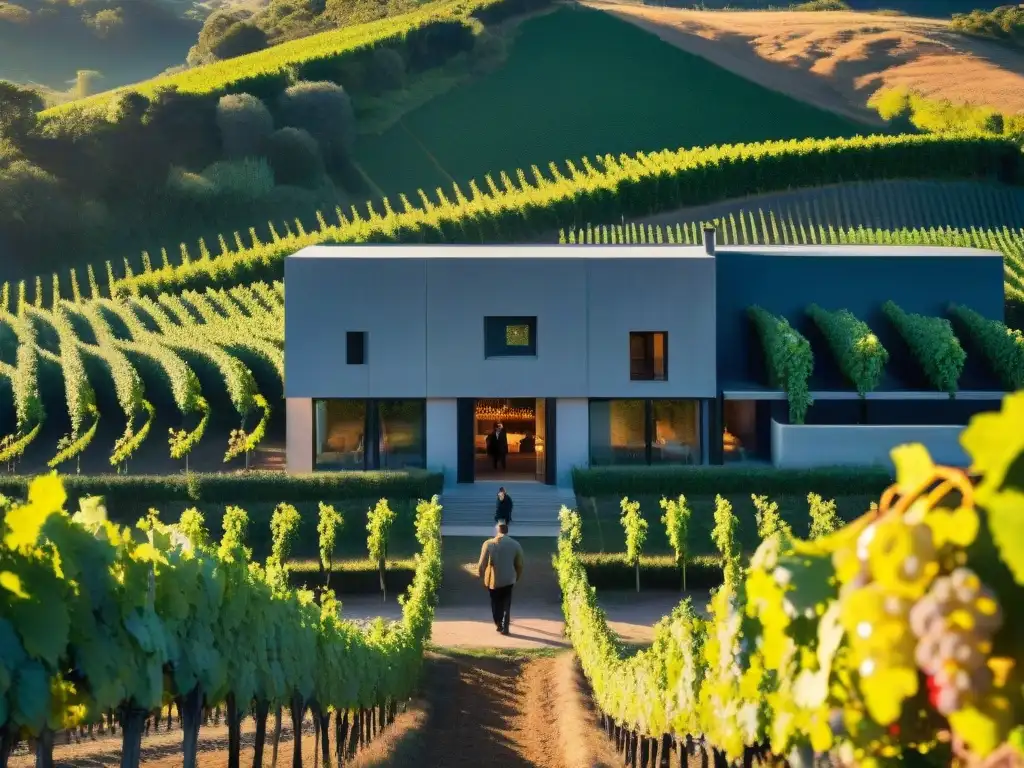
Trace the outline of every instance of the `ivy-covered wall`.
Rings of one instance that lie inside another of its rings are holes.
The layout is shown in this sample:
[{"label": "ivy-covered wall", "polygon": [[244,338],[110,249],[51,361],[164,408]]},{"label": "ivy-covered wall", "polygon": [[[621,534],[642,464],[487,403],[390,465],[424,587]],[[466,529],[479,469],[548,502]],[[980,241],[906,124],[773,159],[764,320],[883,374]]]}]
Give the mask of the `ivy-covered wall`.
[{"label": "ivy-covered wall", "polygon": [[[853,389],[840,374],[820,332],[806,315],[806,309],[812,302],[827,310],[847,309],[871,328],[891,355],[880,389],[931,389],[909,351],[880,310],[884,302],[891,299],[907,312],[943,317],[950,302],[964,304],[987,318],[1003,320],[1003,259],[972,254],[953,256],[897,255],[881,252],[870,255],[804,255],[797,253],[769,255],[720,249],[717,255],[717,347],[719,388],[748,384],[766,384],[764,363],[759,342],[746,312],[754,304],[785,318],[810,341],[816,362],[810,389]],[[965,339],[961,339],[968,354],[959,389],[1001,389]],[[913,254],[914,248],[901,249]]]}]

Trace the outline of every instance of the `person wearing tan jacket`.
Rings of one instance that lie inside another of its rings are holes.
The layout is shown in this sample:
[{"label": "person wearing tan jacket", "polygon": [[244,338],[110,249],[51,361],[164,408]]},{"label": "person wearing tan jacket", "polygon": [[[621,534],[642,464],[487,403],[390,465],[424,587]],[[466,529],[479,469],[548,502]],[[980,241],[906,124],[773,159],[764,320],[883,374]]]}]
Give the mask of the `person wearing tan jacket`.
[{"label": "person wearing tan jacket", "polygon": [[504,520],[499,520],[496,527],[497,535],[483,543],[478,564],[478,574],[489,591],[493,618],[497,631],[505,635],[509,635],[510,611],[513,586],[521,579],[523,568],[523,551],[520,543],[508,535],[508,526]]}]

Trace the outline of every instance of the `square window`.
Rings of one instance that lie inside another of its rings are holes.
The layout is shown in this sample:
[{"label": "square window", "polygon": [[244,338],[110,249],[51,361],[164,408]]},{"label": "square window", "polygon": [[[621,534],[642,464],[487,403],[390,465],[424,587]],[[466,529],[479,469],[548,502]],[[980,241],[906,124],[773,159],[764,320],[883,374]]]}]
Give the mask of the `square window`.
[{"label": "square window", "polygon": [[667,381],[667,332],[630,332],[629,341],[630,371],[630,379],[634,381]]},{"label": "square window", "polygon": [[484,325],[485,357],[536,356],[536,317],[484,317]]},{"label": "square window", "polygon": [[346,363],[349,365],[364,365],[366,362],[366,332],[350,331],[346,335]]}]

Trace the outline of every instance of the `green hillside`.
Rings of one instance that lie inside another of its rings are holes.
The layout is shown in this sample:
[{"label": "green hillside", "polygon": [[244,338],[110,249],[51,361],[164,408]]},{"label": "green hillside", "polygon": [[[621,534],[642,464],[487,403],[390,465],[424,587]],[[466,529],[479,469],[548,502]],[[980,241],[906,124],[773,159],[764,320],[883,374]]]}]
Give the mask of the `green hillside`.
[{"label": "green hillside", "polygon": [[662,41],[644,31],[600,11],[565,7],[522,23],[503,67],[434,99],[379,135],[360,135],[353,155],[376,191],[389,195],[480,179],[485,173],[510,172],[551,159],[790,138],[849,136],[874,130],[766,89]]}]

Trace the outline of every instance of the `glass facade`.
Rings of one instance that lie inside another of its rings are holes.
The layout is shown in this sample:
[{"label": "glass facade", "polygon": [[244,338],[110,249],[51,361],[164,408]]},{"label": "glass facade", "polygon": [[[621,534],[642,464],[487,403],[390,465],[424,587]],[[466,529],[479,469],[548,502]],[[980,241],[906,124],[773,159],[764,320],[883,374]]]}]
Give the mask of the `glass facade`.
[{"label": "glass facade", "polygon": [[628,400],[591,400],[589,406],[590,466],[665,464],[701,464],[700,419],[700,406],[698,400],[653,400],[632,399]]},{"label": "glass facade", "polygon": [[314,468],[318,470],[370,470],[379,469],[398,470],[426,467],[425,399],[399,400],[326,399],[314,401]]}]

